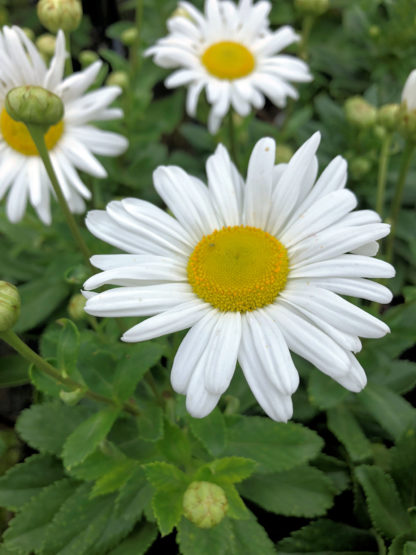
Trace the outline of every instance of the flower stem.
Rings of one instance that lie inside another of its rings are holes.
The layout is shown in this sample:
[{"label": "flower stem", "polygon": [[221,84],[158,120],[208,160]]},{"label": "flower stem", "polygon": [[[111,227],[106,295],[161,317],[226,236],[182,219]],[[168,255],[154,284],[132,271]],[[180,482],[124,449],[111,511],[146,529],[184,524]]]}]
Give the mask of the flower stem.
[{"label": "flower stem", "polygon": [[311,31],[313,27],[316,18],[312,15],[306,15],[303,20],[302,24],[301,41],[299,47],[299,55],[303,60],[307,60],[308,56],[308,44]]},{"label": "flower stem", "polygon": [[397,182],[393,199],[391,213],[391,229],[387,244],[386,258],[388,262],[391,262],[393,258],[393,249],[397,223],[401,207],[404,188],[413,153],[416,145],[412,143],[408,142],[405,147],[402,158],[399,177]]},{"label": "flower stem", "polygon": [[376,210],[381,217],[383,217],[385,192],[388,164],[390,153],[390,147],[392,138],[392,134],[388,133],[384,139],[382,145],[380,155],[378,173],[377,187]]},{"label": "flower stem", "polygon": [[238,162],[237,150],[236,146],[235,127],[233,117],[233,111],[231,108],[228,113],[228,125],[229,147],[231,156],[238,170]]},{"label": "flower stem", "polygon": [[90,252],[82,237],[74,217],[70,210],[66,200],[63,194],[54,170],[50,159],[49,152],[44,139],[44,128],[32,124],[28,124],[27,127],[38,151],[39,155],[43,162],[59,203],[64,214],[71,232],[83,255],[88,267],[91,267],[90,262]]},{"label": "flower stem", "polygon": [[[120,405],[114,400],[85,388],[85,386],[68,377],[62,376],[60,372],[23,342],[11,329],[0,333],[0,338],[6,342],[26,360],[37,367],[41,371],[63,385],[67,386],[74,390],[79,390],[83,391],[84,395],[96,401],[101,402],[116,407]],[[138,408],[131,403],[122,403],[121,407],[127,412],[136,416],[141,414]]]},{"label": "flower stem", "polygon": [[73,72],[72,60],[71,53],[71,47],[70,34],[69,32],[65,32],[65,41],[67,56],[65,60],[65,75],[68,76],[72,74]]},{"label": "flower stem", "polygon": [[134,81],[136,75],[140,65],[140,59],[138,55],[138,51],[140,46],[141,36],[141,32],[143,17],[143,0],[136,0],[135,20],[135,24],[137,32],[137,37],[135,43],[131,47],[129,52],[131,67],[132,80]]}]

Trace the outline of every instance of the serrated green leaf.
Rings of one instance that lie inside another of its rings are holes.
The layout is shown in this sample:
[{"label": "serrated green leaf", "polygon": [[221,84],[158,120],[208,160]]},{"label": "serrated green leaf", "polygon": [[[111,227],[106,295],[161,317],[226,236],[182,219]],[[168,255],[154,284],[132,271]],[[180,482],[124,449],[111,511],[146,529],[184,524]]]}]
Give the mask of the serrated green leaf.
[{"label": "serrated green leaf", "polygon": [[187,484],[181,483],[176,483],[174,484],[166,485],[161,489],[157,490],[152,499],[152,508],[157,521],[160,532],[164,536],[170,533],[176,525],[177,526],[181,518],[183,510],[183,496],[187,487]]},{"label": "serrated green leaf", "polygon": [[365,493],[368,505],[368,511],[373,524],[376,529],[387,538],[391,538],[410,531],[410,521],[408,513],[403,507],[396,488],[392,478],[378,467],[366,465],[362,465],[355,469],[356,476]]},{"label": "serrated green leaf", "polygon": [[157,527],[151,523],[145,522],[116,548],[109,552],[109,555],[144,555],[156,538],[158,534]]},{"label": "serrated green leaf", "polygon": [[58,460],[49,455],[34,455],[27,458],[24,462],[14,466],[3,476],[0,479],[0,505],[11,510],[18,510],[34,496],[38,494],[41,490],[64,477],[62,466]]},{"label": "serrated green leaf", "polygon": [[257,471],[265,473],[284,470],[301,465],[316,456],[323,446],[323,441],[315,432],[295,423],[277,423],[265,418],[257,417],[227,417],[229,442],[225,454],[241,456],[254,460],[259,463]]},{"label": "serrated green leaf", "polygon": [[276,553],[274,546],[263,527],[259,524],[253,514],[251,519],[242,521],[235,520],[231,521],[231,527],[234,533],[235,547],[235,551],[236,555],[240,554],[249,555],[275,555]]},{"label": "serrated green leaf", "polygon": [[106,494],[111,493],[121,488],[129,478],[134,470],[137,466],[139,462],[129,459],[124,459],[115,464],[111,471],[101,476],[96,482],[91,493],[91,497],[93,497]]},{"label": "serrated green leaf", "polygon": [[213,480],[213,482],[220,486],[224,490],[227,500],[228,504],[228,508],[227,515],[228,516],[234,519],[243,520],[250,518],[250,513],[247,508],[239,493],[234,484],[230,483],[226,481],[217,480]]},{"label": "serrated green leaf", "polygon": [[157,445],[162,455],[175,464],[181,466],[186,465],[190,459],[191,455],[191,445],[186,431],[173,424],[166,420],[164,424],[164,435],[163,439],[159,441]]},{"label": "serrated green leaf", "polygon": [[[405,555],[405,547],[413,538],[412,534],[405,534],[401,535],[394,538],[390,546],[388,551],[388,555]],[[413,553],[410,555],[414,555]]]},{"label": "serrated green leaf", "polygon": [[153,488],[147,481],[143,468],[139,467],[134,470],[132,474],[120,490],[115,503],[115,507],[117,514],[124,514],[126,518],[138,520],[141,516],[146,507],[150,504],[153,493]]},{"label": "serrated green leaf", "polygon": [[9,527],[4,534],[5,546],[13,551],[17,551],[22,554],[27,555],[40,549],[46,529],[54,516],[61,506],[75,490],[76,484],[68,479],[63,479],[47,487],[43,488],[39,494],[32,498],[12,520]]},{"label": "serrated green leaf", "polygon": [[103,441],[109,432],[121,410],[117,408],[107,408],[94,414],[86,420],[72,432],[65,442],[62,453],[64,466],[70,469],[74,466],[83,462],[89,454],[93,452],[101,441]]},{"label": "serrated green leaf", "polygon": [[30,380],[34,387],[40,391],[52,397],[58,398],[62,387],[55,379],[48,375],[47,375],[32,364],[31,364],[28,371]]},{"label": "serrated green leaf", "polygon": [[248,479],[239,486],[240,493],[249,500],[253,501],[268,511],[287,516],[294,516],[313,517],[322,515],[332,506],[334,491],[331,480],[323,473],[317,469],[312,467],[303,466],[298,468],[278,473],[267,475],[257,475]]},{"label": "serrated green leaf", "polygon": [[329,410],[327,414],[327,423],[329,429],[345,447],[349,455],[354,462],[361,462],[372,457],[372,447],[370,442],[364,434],[358,422],[351,411],[343,404]]},{"label": "serrated green leaf", "polygon": [[[195,474],[193,478],[195,480],[203,480],[207,479],[207,476],[223,481],[227,481],[231,483],[240,482],[249,477],[253,472],[256,467],[257,463],[253,460],[241,457],[226,457],[228,458],[217,459],[201,467]],[[209,474],[205,472],[208,470]]]},{"label": "serrated green leaf", "polygon": [[209,529],[203,529],[199,528],[183,517],[178,526],[177,540],[179,544],[180,551],[182,555],[236,555],[234,531],[230,520],[226,518],[222,520],[219,524]]},{"label": "serrated green leaf", "polygon": [[402,499],[406,507],[410,507],[416,505],[416,475],[415,471],[416,465],[416,429],[410,428],[402,436],[394,447],[390,450],[391,458],[391,474],[397,486]]},{"label": "serrated green leaf", "polygon": [[160,406],[158,406],[151,402],[143,401],[138,404],[141,411],[141,415],[137,420],[138,431],[141,438],[148,441],[157,441],[161,439],[163,435],[164,429],[163,412]]},{"label": "serrated green leaf", "polygon": [[178,484],[186,484],[189,482],[189,478],[179,469],[175,466],[171,464],[163,462],[155,462],[144,465],[144,469],[146,477],[153,487],[159,490]]},{"label": "serrated green leaf", "polygon": [[100,446],[81,463],[67,471],[75,478],[86,481],[93,481],[108,473],[117,465],[119,461],[125,459],[125,455],[114,445],[106,440],[99,445]]},{"label": "serrated green leaf", "polygon": [[16,387],[17,386],[23,385],[29,382],[28,366],[29,367],[28,362],[19,355],[9,355],[0,357],[1,364],[0,375],[0,388]]},{"label": "serrated green leaf", "polygon": [[336,382],[321,372],[311,372],[308,384],[308,396],[311,403],[321,409],[326,410],[336,406],[344,400],[347,396],[351,395],[350,392],[341,386]]},{"label": "serrated green leaf", "polygon": [[187,414],[187,420],[190,426],[192,432],[201,442],[211,455],[216,456],[220,456],[223,452],[226,446],[227,439],[225,421],[221,412],[217,407],[206,417],[201,419],[192,417]]},{"label": "serrated green leaf", "polygon": [[325,519],[320,519],[302,528],[291,533],[291,536],[280,541],[277,545],[278,554],[294,553],[298,555],[302,553],[329,554],[335,555],[338,553],[344,555],[348,553],[353,553],[359,555],[370,555],[378,551],[377,542],[373,535],[369,532],[344,524]]},{"label": "serrated green leaf", "polygon": [[21,413],[16,424],[16,429],[20,436],[33,448],[43,452],[59,455],[66,439],[85,419],[89,413],[84,407],[69,407],[65,405],[54,402],[51,402],[40,405],[33,405]]},{"label": "serrated green leaf", "polygon": [[79,374],[76,370],[76,366],[78,357],[80,341],[80,334],[75,324],[70,319],[61,319],[58,323],[63,327],[59,335],[59,339],[57,349],[57,361],[58,367],[65,375],[73,377],[75,372],[77,373],[77,379]]}]

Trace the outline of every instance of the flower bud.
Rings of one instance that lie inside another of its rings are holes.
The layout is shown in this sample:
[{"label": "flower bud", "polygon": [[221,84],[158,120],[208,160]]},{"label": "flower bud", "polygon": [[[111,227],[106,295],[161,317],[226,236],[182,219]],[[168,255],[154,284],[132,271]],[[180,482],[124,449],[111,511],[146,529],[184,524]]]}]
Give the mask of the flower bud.
[{"label": "flower bud", "polygon": [[33,42],[35,41],[35,34],[32,29],[29,28],[29,27],[26,27],[22,28],[22,30],[27,37]]},{"label": "flower bud", "polygon": [[370,37],[374,38],[378,38],[380,36],[381,32],[380,27],[376,25],[371,25],[368,30]]},{"label": "flower bud", "polygon": [[81,294],[79,293],[72,296],[69,301],[67,310],[70,316],[74,320],[80,320],[85,319],[87,315],[84,309],[86,302],[86,298]]},{"label": "flower bud", "polygon": [[137,28],[135,27],[130,27],[122,32],[121,35],[121,40],[124,45],[128,47],[132,46],[137,42],[139,34]]},{"label": "flower bud", "polygon": [[288,163],[293,155],[294,153],[293,149],[289,146],[284,144],[277,144],[276,147],[276,162],[277,164],[282,163]]},{"label": "flower bud", "polygon": [[404,109],[400,109],[399,114],[399,124],[398,128],[399,132],[403,135],[405,139],[411,142],[416,143],[416,110],[408,111]]},{"label": "flower bud", "polygon": [[345,109],[346,117],[350,124],[359,128],[367,128],[372,126],[376,122],[377,114],[376,108],[370,104],[363,98],[359,96],[355,96],[348,99],[345,103]]},{"label": "flower bud", "polygon": [[391,132],[396,131],[398,126],[399,120],[399,114],[400,106],[397,104],[388,104],[381,107],[378,112],[377,119],[378,123],[388,131]]},{"label": "flower bud", "polygon": [[82,51],[81,51],[78,58],[80,63],[82,67],[86,67],[90,65],[99,59],[98,55],[95,51],[91,50],[84,50]]},{"label": "flower bud", "polygon": [[14,88],[10,90],[6,97],[5,107],[9,115],[16,121],[22,122],[26,124],[39,125],[47,127],[57,124],[62,118],[64,114],[64,107],[60,98],[42,87],[29,85]]},{"label": "flower bud", "polygon": [[106,85],[111,86],[118,86],[124,90],[128,89],[129,83],[129,78],[128,74],[124,71],[116,71],[109,74],[106,80]]},{"label": "flower bud", "polygon": [[198,482],[192,482],[185,492],[183,500],[183,515],[197,526],[201,528],[210,528],[218,524],[224,517],[228,508],[228,503],[223,489],[219,486],[209,482],[202,481]]},{"label": "flower bud", "polygon": [[81,0],[40,0],[37,5],[37,14],[39,19],[43,26],[47,28],[50,32],[55,33],[61,28],[64,32],[71,32],[78,28],[83,14]]},{"label": "flower bud", "polygon": [[4,332],[7,331],[13,327],[17,321],[20,313],[20,296],[16,287],[8,282],[0,281],[0,332]]},{"label": "flower bud", "polygon": [[357,157],[352,160],[349,165],[349,169],[352,177],[357,180],[363,177],[368,174],[371,169],[371,161],[364,157]]},{"label": "flower bud", "polygon": [[320,15],[324,13],[328,9],[329,5],[329,0],[295,0],[295,6],[301,13],[311,15]]},{"label": "flower bud", "polygon": [[416,110],[416,68],[409,75],[404,86],[402,93],[402,103],[406,103],[406,107],[408,111]]},{"label": "flower bud", "polygon": [[55,52],[56,43],[56,39],[54,35],[46,33],[39,36],[36,40],[36,45],[41,54],[42,54],[48,59],[52,58]]}]

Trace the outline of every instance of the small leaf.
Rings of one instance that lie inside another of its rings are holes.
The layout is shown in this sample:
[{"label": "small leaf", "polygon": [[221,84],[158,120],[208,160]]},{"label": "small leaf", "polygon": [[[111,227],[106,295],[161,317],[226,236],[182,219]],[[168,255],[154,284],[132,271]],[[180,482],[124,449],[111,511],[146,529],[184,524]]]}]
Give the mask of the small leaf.
[{"label": "small leaf", "polygon": [[174,483],[163,487],[163,489],[157,490],[153,497],[152,502],[153,511],[157,521],[162,536],[168,535],[179,522],[181,518],[183,510],[183,496],[187,487],[187,484]]},{"label": "small leaf", "polygon": [[138,405],[141,411],[141,415],[137,420],[139,435],[142,439],[149,441],[157,441],[162,438],[164,429],[163,424],[163,411],[160,407],[150,402],[143,401]]},{"label": "small leaf", "polygon": [[70,319],[62,319],[57,322],[63,327],[59,335],[59,339],[57,349],[57,360],[58,368],[62,371],[64,375],[73,377],[76,372],[78,379],[79,373],[77,372],[76,367],[78,357],[80,341],[80,334],[75,324]]},{"label": "small leaf", "polygon": [[222,454],[226,446],[227,439],[226,432],[226,428],[223,415],[219,409],[215,408],[207,417],[201,419],[192,417],[187,414],[187,420],[190,426],[192,432],[201,442],[211,455],[218,456]]},{"label": "small leaf", "polygon": [[415,470],[416,466],[416,430],[412,427],[405,432],[394,447],[390,450],[391,458],[391,474],[398,488],[406,507],[410,507],[416,505],[416,474]]},{"label": "small leaf", "polygon": [[58,398],[61,390],[62,386],[57,380],[46,374],[40,370],[35,366],[31,364],[28,371],[30,380],[34,387],[40,391],[52,397]]},{"label": "small leaf", "polygon": [[382,534],[388,538],[393,538],[399,535],[410,531],[410,521],[409,516],[403,507],[396,488],[392,478],[378,467],[366,465],[356,467],[355,471],[357,478],[364,490],[368,505],[368,511],[374,527]]},{"label": "small leaf", "polygon": [[194,476],[193,480],[204,480],[205,469],[208,469],[213,478],[218,480],[231,482],[231,483],[243,481],[251,475],[256,467],[256,462],[250,459],[239,457],[226,457],[228,458],[217,459],[201,467]]},{"label": "small leaf", "polygon": [[349,455],[353,461],[358,462],[368,459],[372,456],[372,447],[370,442],[364,434],[359,424],[351,411],[344,405],[340,405],[328,411],[327,416],[328,428],[346,448]]},{"label": "small leaf", "polygon": [[231,526],[234,533],[235,543],[235,554],[254,555],[275,555],[276,553],[274,546],[263,527],[259,524],[253,514],[250,520],[239,521],[235,520],[231,521]]},{"label": "small leaf", "polygon": [[158,490],[178,484],[187,484],[189,480],[183,472],[174,465],[163,462],[154,462],[143,466],[148,481]]},{"label": "small leaf", "polygon": [[250,513],[236,488],[233,484],[226,481],[217,480],[213,480],[213,482],[220,486],[224,490],[227,500],[228,504],[228,508],[227,515],[233,519],[244,520],[250,518]]},{"label": "small leaf", "polygon": [[145,521],[140,527],[114,549],[110,551],[108,555],[144,555],[157,537],[158,533],[157,527],[153,524]]},{"label": "small leaf", "polygon": [[117,514],[124,514],[125,518],[130,519],[138,520],[147,506],[149,505],[153,494],[153,487],[147,482],[144,471],[142,467],[137,467],[120,490],[115,503],[115,507]]},{"label": "small leaf", "polygon": [[191,445],[186,431],[173,424],[166,420],[164,426],[164,438],[158,442],[158,447],[163,456],[177,465],[180,466],[186,465],[190,459],[191,455]]},{"label": "small leaf", "polygon": [[91,497],[93,497],[106,494],[111,493],[121,488],[129,478],[134,470],[138,465],[137,461],[129,459],[124,459],[115,464],[111,471],[101,476],[96,482],[91,493]]},{"label": "small leaf", "polygon": [[84,461],[86,457],[94,451],[100,442],[104,440],[114,423],[120,411],[118,408],[107,408],[94,414],[77,427],[67,439],[64,445],[62,454],[65,467],[70,468]]},{"label": "small leaf", "polygon": [[[208,529],[199,528],[183,517],[178,526],[177,540],[179,544],[181,555],[238,555],[235,549],[235,540],[233,528],[230,520],[226,518],[221,521],[218,525]],[[244,551],[239,553],[242,555]]]}]

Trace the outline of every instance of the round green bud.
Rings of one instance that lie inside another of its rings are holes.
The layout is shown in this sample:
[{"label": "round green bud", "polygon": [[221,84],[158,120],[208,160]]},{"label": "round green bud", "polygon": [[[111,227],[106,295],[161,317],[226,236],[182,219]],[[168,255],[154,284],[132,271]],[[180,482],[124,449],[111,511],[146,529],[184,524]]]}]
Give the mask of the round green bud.
[{"label": "round green bud", "polygon": [[399,112],[399,122],[398,129],[405,139],[411,142],[416,143],[416,110],[407,111],[407,110],[401,108]]},{"label": "round green bud", "polygon": [[383,106],[378,110],[377,119],[378,123],[388,131],[391,132],[397,130],[398,125],[399,121],[399,114],[400,106],[397,104],[388,104]]},{"label": "round green bud", "polygon": [[20,313],[20,296],[16,287],[8,282],[0,281],[0,332],[4,332],[7,331],[13,327],[17,321]]},{"label": "round green bud", "polygon": [[372,129],[372,131],[374,135],[377,139],[381,141],[385,138],[387,133],[386,129],[382,126],[378,124],[376,124]]},{"label": "round green bud", "polygon": [[86,303],[86,299],[83,295],[78,293],[72,296],[69,301],[67,310],[70,316],[74,320],[80,320],[85,319],[87,315],[84,309]]},{"label": "round green bud", "polygon": [[277,144],[276,147],[276,163],[288,163],[293,155],[294,153],[293,149],[289,146],[284,144]]},{"label": "round green bud", "polygon": [[54,33],[61,29],[65,32],[71,32],[78,28],[82,18],[83,13],[81,1],[79,0],[40,0],[37,5],[37,14],[40,21],[45,28]]},{"label": "round green bud", "polygon": [[380,27],[379,27],[376,25],[371,25],[368,30],[369,36],[373,38],[377,38],[380,36],[381,32]]},{"label": "round green bud", "polygon": [[56,38],[53,34],[46,33],[39,36],[36,40],[36,45],[41,54],[42,54],[47,58],[52,58],[55,52],[56,42]]},{"label": "round green bud", "polygon": [[32,29],[28,28],[29,27],[26,27],[22,28],[22,30],[29,39],[33,42],[35,41],[35,34]]},{"label": "round green bud", "polygon": [[228,502],[223,489],[219,486],[209,482],[202,481],[198,482],[192,482],[185,492],[183,499],[183,515],[197,526],[201,528],[210,528],[218,524],[224,517],[228,508]]},{"label": "round green bud", "polygon": [[352,125],[359,128],[368,128],[375,124],[377,116],[377,111],[375,107],[370,104],[363,98],[359,96],[355,96],[348,99],[345,103],[345,111],[348,122]]},{"label": "round green bud", "polygon": [[295,0],[295,6],[301,13],[311,15],[320,15],[327,11],[329,6],[329,0]]},{"label": "round green bud", "polygon": [[371,161],[364,157],[357,157],[352,160],[349,165],[349,169],[352,177],[355,179],[360,179],[369,173],[371,169]]},{"label": "round green bud", "polygon": [[129,77],[126,71],[116,71],[109,74],[106,80],[106,85],[111,86],[118,86],[124,90],[128,89],[129,83]]},{"label": "round green bud", "polygon": [[10,90],[6,97],[5,107],[9,115],[15,120],[26,124],[39,125],[47,127],[57,124],[62,118],[64,114],[64,107],[62,101],[58,96],[47,90],[41,87],[28,85],[14,88]]},{"label": "round green bud", "polygon": [[98,55],[95,51],[91,50],[84,50],[82,51],[81,51],[78,58],[80,63],[82,67],[86,67],[90,65],[96,61],[100,59]]},{"label": "round green bud", "polygon": [[132,46],[137,42],[139,35],[138,31],[136,27],[130,27],[122,32],[121,35],[121,40],[124,45],[128,47]]},{"label": "round green bud", "polygon": [[9,18],[7,9],[4,7],[0,7],[0,26],[6,25],[8,22]]}]

